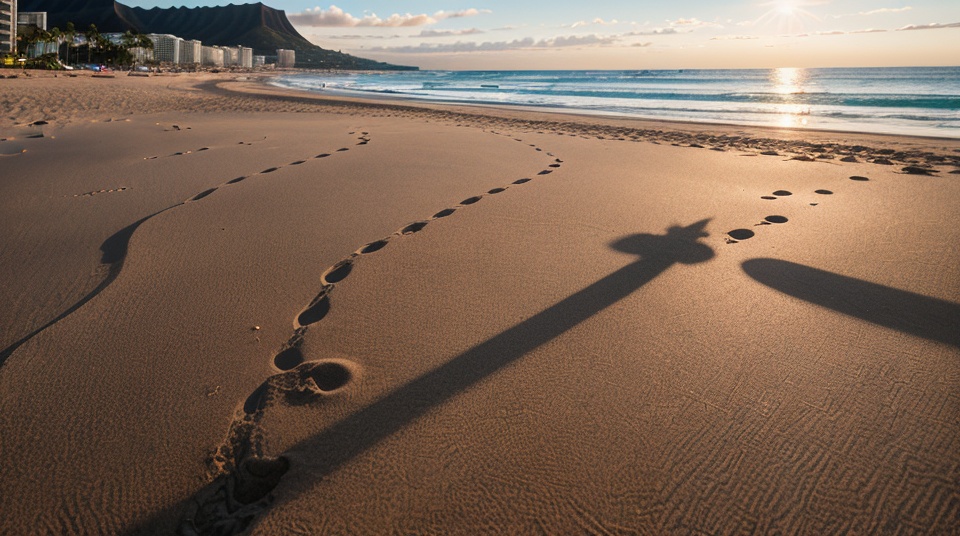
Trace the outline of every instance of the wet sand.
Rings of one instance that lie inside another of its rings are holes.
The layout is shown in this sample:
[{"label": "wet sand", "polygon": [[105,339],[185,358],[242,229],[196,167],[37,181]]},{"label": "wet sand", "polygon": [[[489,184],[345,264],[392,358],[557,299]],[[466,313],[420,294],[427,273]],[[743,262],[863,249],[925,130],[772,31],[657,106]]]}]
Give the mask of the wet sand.
[{"label": "wet sand", "polygon": [[231,75],[188,75],[101,79],[40,76],[0,81],[0,220],[2,227],[0,309],[0,533],[428,533],[951,533],[960,514],[960,336],[959,228],[953,221],[960,212],[960,141],[606,119],[501,110],[312,97]]}]

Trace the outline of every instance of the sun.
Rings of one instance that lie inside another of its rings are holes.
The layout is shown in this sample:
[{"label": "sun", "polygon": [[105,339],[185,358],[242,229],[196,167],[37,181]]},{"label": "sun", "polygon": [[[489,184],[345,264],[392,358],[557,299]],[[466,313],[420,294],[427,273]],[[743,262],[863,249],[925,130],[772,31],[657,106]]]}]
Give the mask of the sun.
[{"label": "sun", "polygon": [[768,8],[768,11],[759,17],[753,24],[765,23],[764,24],[774,23],[779,27],[780,31],[787,32],[798,32],[803,30],[805,20],[809,20],[820,21],[817,17],[805,9],[805,5],[817,5],[811,1],[799,0],[774,0],[760,5]]}]

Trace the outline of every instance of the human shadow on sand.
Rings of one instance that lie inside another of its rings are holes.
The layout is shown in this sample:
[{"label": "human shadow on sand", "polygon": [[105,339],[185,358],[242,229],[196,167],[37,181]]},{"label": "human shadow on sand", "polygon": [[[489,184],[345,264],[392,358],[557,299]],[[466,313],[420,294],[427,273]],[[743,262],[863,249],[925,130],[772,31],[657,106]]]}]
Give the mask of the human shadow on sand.
[{"label": "human shadow on sand", "polygon": [[0,351],[0,368],[4,365],[8,358],[19,348],[28,341],[51,326],[59,322],[79,309],[107,288],[118,276],[122,269],[132,235],[138,227],[151,218],[169,209],[165,209],[145,217],[123,228],[106,239],[100,246],[101,256],[101,264],[108,266],[107,275],[96,287],[68,308],[51,320]]},{"label": "human shadow on sand", "polygon": [[893,288],[782,260],[762,258],[745,261],[742,265],[743,270],[755,280],[783,293],[826,308],[882,326],[920,337],[960,347],[960,304],[954,303]]},{"label": "human shadow on sand", "polygon": [[[673,226],[664,235],[638,234],[622,238],[610,244],[613,249],[638,256],[638,260],[616,271],[522,322],[454,357],[441,366],[398,388],[388,395],[296,446],[296,450],[316,453],[322,459],[312,468],[308,479],[296,479],[284,493],[286,497],[296,496],[306,491],[316,479],[321,479],[452,398],[515,362],[533,350],[555,339],[589,318],[628,296],[674,265],[703,263],[714,257],[714,251],[698,239],[708,236],[704,229],[710,220],[706,219],[685,227]],[[179,530],[183,533],[216,534],[235,534],[246,529],[259,511],[268,506],[273,487],[261,488],[259,493],[248,493],[249,479],[242,470],[226,477],[233,482],[216,482],[199,492],[185,514]],[[235,499],[238,490],[248,497],[255,497],[259,504],[242,504]],[[235,490],[232,497],[220,498],[228,490]],[[286,472],[286,463],[277,465]]]}]

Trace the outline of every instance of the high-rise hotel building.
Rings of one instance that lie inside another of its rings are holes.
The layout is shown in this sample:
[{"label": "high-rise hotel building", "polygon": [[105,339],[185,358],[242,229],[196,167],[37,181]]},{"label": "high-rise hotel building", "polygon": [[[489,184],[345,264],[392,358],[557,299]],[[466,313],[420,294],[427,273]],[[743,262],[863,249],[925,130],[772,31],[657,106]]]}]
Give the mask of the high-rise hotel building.
[{"label": "high-rise hotel building", "polygon": [[198,40],[183,40],[180,44],[180,49],[179,64],[200,64],[202,61],[202,43]]},{"label": "high-rise hotel building", "polygon": [[174,64],[180,63],[180,50],[183,39],[170,34],[147,34],[147,36],[154,44],[154,60],[160,62],[168,62]]},{"label": "high-rise hotel building", "polygon": [[276,66],[279,68],[293,68],[295,65],[295,51],[287,49],[277,49],[277,61]]},{"label": "high-rise hotel building", "polygon": [[16,49],[17,19],[17,0],[0,0],[0,53],[14,53]]}]

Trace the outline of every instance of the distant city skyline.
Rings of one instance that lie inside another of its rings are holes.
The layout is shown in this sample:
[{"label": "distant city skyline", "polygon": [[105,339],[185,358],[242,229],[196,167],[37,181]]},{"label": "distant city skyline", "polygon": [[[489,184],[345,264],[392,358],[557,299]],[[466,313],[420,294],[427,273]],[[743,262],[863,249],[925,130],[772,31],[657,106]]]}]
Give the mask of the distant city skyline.
[{"label": "distant city skyline", "polygon": [[[265,0],[265,5],[284,10],[298,32],[319,46],[389,63],[415,65],[428,69],[636,69],[960,65],[960,0],[760,0],[718,3],[705,0],[681,0],[673,2],[641,2],[622,0],[601,0],[594,2],[556,1],[547,6],[504,0],[475,0],[343,1],[319,5],[302,0]],[[229,1],[120,1],[128,5],[144,7],[226,5]]]}]

